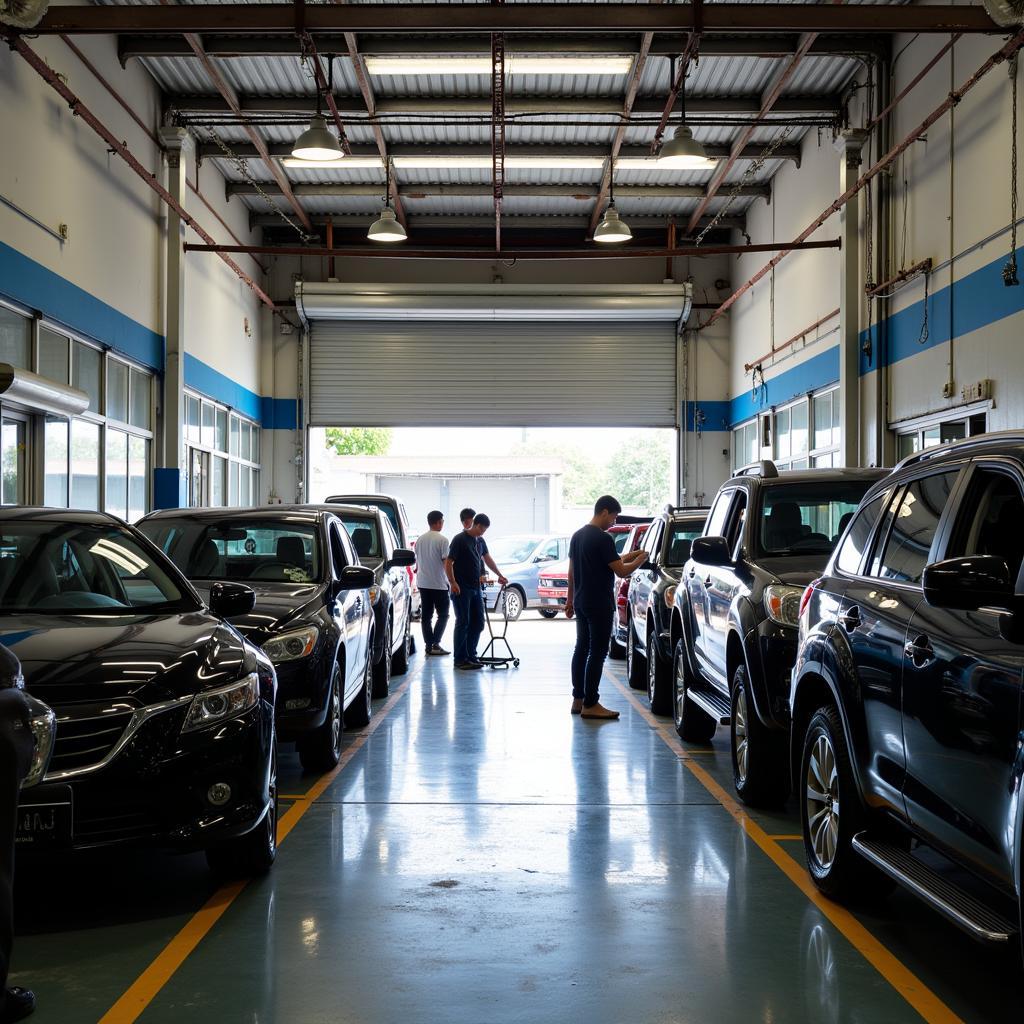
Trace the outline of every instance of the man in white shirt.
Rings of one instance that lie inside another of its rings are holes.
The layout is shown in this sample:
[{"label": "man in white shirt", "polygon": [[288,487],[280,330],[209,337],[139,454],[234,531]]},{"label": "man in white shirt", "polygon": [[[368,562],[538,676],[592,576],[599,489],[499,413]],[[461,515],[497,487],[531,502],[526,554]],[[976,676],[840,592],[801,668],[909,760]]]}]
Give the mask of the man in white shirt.
[{"label": "man in white shirt", "polygon": [[435,510],[430,512],[427,517],[429,529],[416,540],[416,581],[421,597],[421,625],[426,655],[446,655],[451,652],[439,646],[449,618],[450,603],[445,563],[449,548],[449,540],[441,533],[444,523],[443,512]]}]

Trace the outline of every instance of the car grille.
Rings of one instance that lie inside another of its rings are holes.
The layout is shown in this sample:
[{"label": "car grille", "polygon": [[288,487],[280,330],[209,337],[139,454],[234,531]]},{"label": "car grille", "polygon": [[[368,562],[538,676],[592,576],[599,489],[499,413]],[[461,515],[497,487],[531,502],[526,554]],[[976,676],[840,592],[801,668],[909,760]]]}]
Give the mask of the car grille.
[{"label": "car grille", "polygon": [[73,712],[62,712],[58,716],[55,744],[47,774],[79,770],[100,763],[114,748],[132,720],[133,711],[119,709],[79,714]]},{"label": "car grille", "polygon": [[111,806],[109,801],[95,803],[76,797],[74,808],[74,841],[76,846],[141,839],[153,836],[159,829],[159,822],[150,803],[134,799]]}]

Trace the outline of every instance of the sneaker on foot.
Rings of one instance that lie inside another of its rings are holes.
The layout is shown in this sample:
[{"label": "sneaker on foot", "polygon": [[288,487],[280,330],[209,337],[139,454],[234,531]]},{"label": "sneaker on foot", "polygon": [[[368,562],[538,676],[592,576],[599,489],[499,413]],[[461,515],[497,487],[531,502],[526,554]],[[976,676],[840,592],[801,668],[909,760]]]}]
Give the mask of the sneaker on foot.
[{"label": "sneaker on foot", "polygon": [[468,662],[464,663],[456,664],[455,668],[459,670],[480,670],[483,666],[481,663]]},{"label": "sneaker on foot", "polygon": [[451,652],[445,649],[439,645],[435,645],[430,649],[430,653],[434,655],[449,655]]},{"label": "sneaker on foot", "polygon": [[18,987],[6,988],[0,1014],[0,1022],[7,1024],[21,1020],[32,1014],[36,1005],[35,994],[30,990]]},{"label": "sneaker on foot", "polygon": [[571,715],[580,715],[583,709],[583,701],[580,697],[572,700],[571,711]]},{"label": "sneaker on foot", "polygon": [[619,719],[620,712],[603,707],[599,702],[589,707],[584,707],[581,711],[581,717],[608,720]]}]

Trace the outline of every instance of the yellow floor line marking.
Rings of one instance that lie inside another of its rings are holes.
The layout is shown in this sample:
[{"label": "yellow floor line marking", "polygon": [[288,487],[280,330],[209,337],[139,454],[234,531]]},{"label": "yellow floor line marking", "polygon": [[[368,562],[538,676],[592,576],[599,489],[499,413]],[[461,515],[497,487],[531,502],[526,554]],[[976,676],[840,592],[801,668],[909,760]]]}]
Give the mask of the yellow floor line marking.
[{"label": "yellow floor line marking", "polygon": [[[99,1024],[133,1024],[245,888],[249,880],[238,880],[221,886],[200,910],[196,912],[114,1005],[100,1020]],[[334,781],[407,691],[410,683],[407,679],[388,699],[384,705],[373,717],[369,725],[343,753],[337,766],[322,777],[280,817],[278,824],[278,841],[279,847],[315,801]]]},{"label": "yellow floor line marking", "polygon": [[[704,769],[692,760],[681,758],[683,764],[719,802],[751,839],[802,892],[907,1002],[930,1024],[964,1024],[961,1019],[846,909],[830,901],[817,890],[803,866],[786,853]],[[651,711],[617,678],[612,677],[616,687],[645,719],[655,726],[655,730],[674,752],[678,752],[678,741],[671,740]]]},{"label": "yellow floor line marking", "polygon": [[296,801],[306,800],[307,798],[305,794],[279,794],[279,800]]},{"label": "yellow floor line marking", "polygon": [[777,834],[773,835],[769,835],[768,838],[776,842],[785,841],[801,841],[803,837],[800,835]]}]

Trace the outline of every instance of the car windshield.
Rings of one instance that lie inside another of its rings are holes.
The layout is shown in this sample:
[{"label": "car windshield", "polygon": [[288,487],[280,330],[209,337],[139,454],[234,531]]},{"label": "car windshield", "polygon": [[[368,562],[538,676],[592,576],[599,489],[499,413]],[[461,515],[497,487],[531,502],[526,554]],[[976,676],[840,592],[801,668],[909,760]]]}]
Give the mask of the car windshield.
[{"label": "car windshield", "polygon": [[189,579],[302,583],[320,581],[322,570],[318,534],[314,525],[306,521],[292,522],[263,519],[248,521],[235,517],[219,521],[184,518],[158,518],[141,522],[138,527],[164,551]]},{"label": "car windshield", "polygon": [[357,556],[363,564],[372,564],[383,557],[379,524],[376,519],[345,516],[339,516],[349,535]]},{"label": "car windshield", "polygon": [[759,534],[762,555],[827,554],[831,552],[873,480],[860,481],[825,479],[820,481],[773,485],[765,488]]},{"label": "car windshield", "polygon": [[513,564],[526,561],[543,538],[539,535],[530,535],[528,536],[513,536],[497,538],[492,542],[488,540],[488,548],[492,557],[500,566],[502,563]]},{"label": "car windshield", "polygon": [[102,524],[75,525],[39,520],[31,522],[7,522],[0,525],[0,610],[9,613],[120,615],[138,613],[182,613],[200,609],[195,597],[182,589],[161,559],[139,543],[131,533],[118,526]]},{"label": "car windshield", "polygon": [[402,536],[397,509],[391,502],[383,502],[365,498],[361,499],[356,495],[347,500],[343,495],[336,499],[341,503],[347,503],[365,506],[378,509],[385,514],[391,525],[397,539]]},{"label": "car windshield", "polygon": [[668,541],[666,564],[670,566],[683,566],[689,558],[692,541],[703,534],[703,521],[696,521],[671,523]]}]

